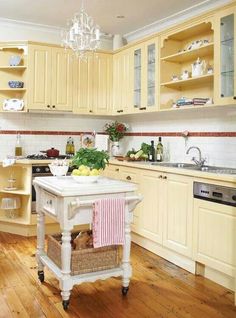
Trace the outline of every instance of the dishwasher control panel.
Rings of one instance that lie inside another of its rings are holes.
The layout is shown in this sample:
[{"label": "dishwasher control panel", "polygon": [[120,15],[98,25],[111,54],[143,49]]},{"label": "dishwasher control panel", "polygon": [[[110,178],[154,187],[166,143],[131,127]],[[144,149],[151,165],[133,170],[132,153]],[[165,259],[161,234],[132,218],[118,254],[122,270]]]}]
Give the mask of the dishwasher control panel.
[{"label": "dishwasher control panel", "polygon": [[194,198],[205,200],[227,205],[234,206],[236,207],[236,188],[226,187],[218,185],[203,183],[198,182],[194,182],[193,192]]}]

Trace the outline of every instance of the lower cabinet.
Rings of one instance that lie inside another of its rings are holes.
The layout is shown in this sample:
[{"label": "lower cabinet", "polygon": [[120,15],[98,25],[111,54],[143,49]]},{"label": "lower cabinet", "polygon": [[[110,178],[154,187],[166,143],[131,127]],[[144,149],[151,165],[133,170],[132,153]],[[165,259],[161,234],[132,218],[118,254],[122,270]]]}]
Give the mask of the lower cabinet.
[{"label": "lower cabinet", "polygon": [[192,240],[193,208],[193,181],[191,177],[184,176],[172,174],[167,174],[165,180],[162,180],[166,183],[163,189],[163,194],[160,199],[164,200],[163,205],[163,246],[175,251],[185,256],[190,257],[192,256]]},{"label": "lower cabinet", "polygon": [[203,264],[228,275],[233,276],[236,269],[236,216],[236,208],[234,207],[224,205],[197,199],[194,199],[194,236],[193,234],[194,242],[194,259]]}]

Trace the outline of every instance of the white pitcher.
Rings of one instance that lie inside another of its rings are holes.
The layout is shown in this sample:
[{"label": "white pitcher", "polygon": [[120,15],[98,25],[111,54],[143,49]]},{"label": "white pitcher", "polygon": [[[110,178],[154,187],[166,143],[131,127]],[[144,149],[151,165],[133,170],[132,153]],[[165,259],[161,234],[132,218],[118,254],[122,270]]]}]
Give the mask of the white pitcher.
[{"label": "white pitcher", "polygon": [[206,68],[206,64],[205,60],[200,60],[200,58],[198,58],[197,61],[192,64],[192,77],[196,77],[201,76],[204,74]]}]

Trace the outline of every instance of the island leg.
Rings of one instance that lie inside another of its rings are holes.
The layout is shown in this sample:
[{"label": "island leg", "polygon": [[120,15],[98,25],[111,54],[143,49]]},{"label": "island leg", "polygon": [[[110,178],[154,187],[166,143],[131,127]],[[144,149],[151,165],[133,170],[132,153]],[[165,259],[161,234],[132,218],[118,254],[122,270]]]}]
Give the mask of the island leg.
[{"label": "island leg", "polygon": [[125,295],[126,295],[129,289],[129,286],[130,278],[132,275],[132,268],[130,262],[131,239],[131,236],[130,231],[131,233],[130,224],[128,207],[126,207],[126,209],[125,214],[126,212],[125,219],[125,242],[123,247],[123,251],[122,266],[123,270],[122,289],[122,294]]},{"label": "island leg", "polygon": [[44,282],[44,266],[42,262],[41,261],[41,257],[44,253],[45,243],[45,217],[44,215],[40,210],[37,215],[37,249],[36,256],[38,268],[38,277],[41,282]]},{"label": "island leg", "polygon": [[68,308],[69,304],[69,300],[72,287],[72,282],[70,274],[71,272],[71,231],[69,230],[63,230],[62,235],[61,259],[61,269],[62,277],[60,280],[60,285],[62,300],[62,304],[65,311]]}]

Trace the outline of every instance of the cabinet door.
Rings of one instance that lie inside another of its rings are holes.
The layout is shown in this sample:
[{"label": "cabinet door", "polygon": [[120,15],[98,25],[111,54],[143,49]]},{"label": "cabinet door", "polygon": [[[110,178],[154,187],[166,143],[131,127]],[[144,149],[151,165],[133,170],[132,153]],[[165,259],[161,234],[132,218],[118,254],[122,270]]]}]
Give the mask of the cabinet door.
[{"label": "cabinet door", "polygon": [[194,199],[194,233],[193,237],[194,243],[194,260],[202,263],[210,267],[226,274],[230,276],[234,276],[236,261],[235,253],[236,247],[236,208],[224,205],[197,199]]},{"label": "cabinet door", "polygon": [[165,182],[160,179],[160,173],[152,171],[140,171],[140,193],[143,195],[143,199],[139,207],[140,218],[139,223],[139,234],[162,245],[162,222],[163,206],[163,202],[165,202]]},{"label": "cabinet door", "polygon": [[94,109],[94,113],[99,114],[108,115],[111,110],[112,102],[112,77],[113,79],[112,73],[113,69],[112,68],[112,54],[96,53],[94,59],[94,78],[93,89]]},{"label": "cabinet door", "polygon": [[144,98],[145,102],[144,107],[141,107],[140,110],[147,110],[149,111],[158,109],[158,93],[159,73],[158,64],[159,48],[158,41],[159,40],[156,39],[145,42],[144,51],[145,70],[144,83],[143,92],[144,90]]},{"label": "cabinet door", "polygon": [[132,108],[131,110],[133,92],[131,86],[132,73],[131,72],[131,66],[132,52],[129,48],[123,51],[115,54],[113,58],[113,114],[123,114],[132,112]]},{"label": "cabinet door", "polygon": [[164,246],[177,252],[183,255],[191,257],[192,255],[192,229],[193,207],[193,183],[192,178],[184,176],[168,174],[166,180],[162,180],[166,183],[166,197],[164,198],[166,206],[164,214],[164,223],[163,244]]},{"label": "cabinet door", "polygon": [[72,57],[72,53],[68,50],[61,48],[52,48],[52,80],[51,105],[53,109],[58,110],[68,111],[72,110],[72,93],[73,89],[72,84],[72,64],[73,62]]},{"label": "cabinet door", "polygon": [[74,83],[73,106],[73,112],[81,114],[93,114],[93,69],[94,63],[93,56],[89,56],[85,59],[74,59],[74,76],[75,80]]},{"label": "cabinet door", "polygon": [[133,63],[132,63],[133,81],[132,85],[133,91],[133,104],[134,110],[138,111],[139,110],[144,108],[145,106],[144,90],[145,84],[145,70],[144,63],[145,65],[144,58],[144,45],[140,45],[133,48]]},{"label": "cabinet door", "polygon": [[105,177],[116,179],[120,179],[120,170],[119,166],[113,165],[108,165],[110,166],[106,166],[105,170],[103,171],[102,175]]},{"label": "cabinet door", "polygon": [[50,47],[45,46],[33,45],[29,45],[29,63],[28,94],[28,109],[41,109],[43,110],[50,109],[51,103],[51,98],[52,80],[51,76],[52,76],[51,70],[52,64],[52,52]]},{"label": "cabinet door", "polygon": [[235,52],[236,48],[235,42],[236,26],[236,21],[235,17],[236,9],[231,7],[230,9],[223,11],[219,12],[216,17],[215,48],[215,74],[216,72],[215,81],[215,98],[217,104],[229,104],[236,103],[236,76],[235,72],[236,62],[236,56]]}]

